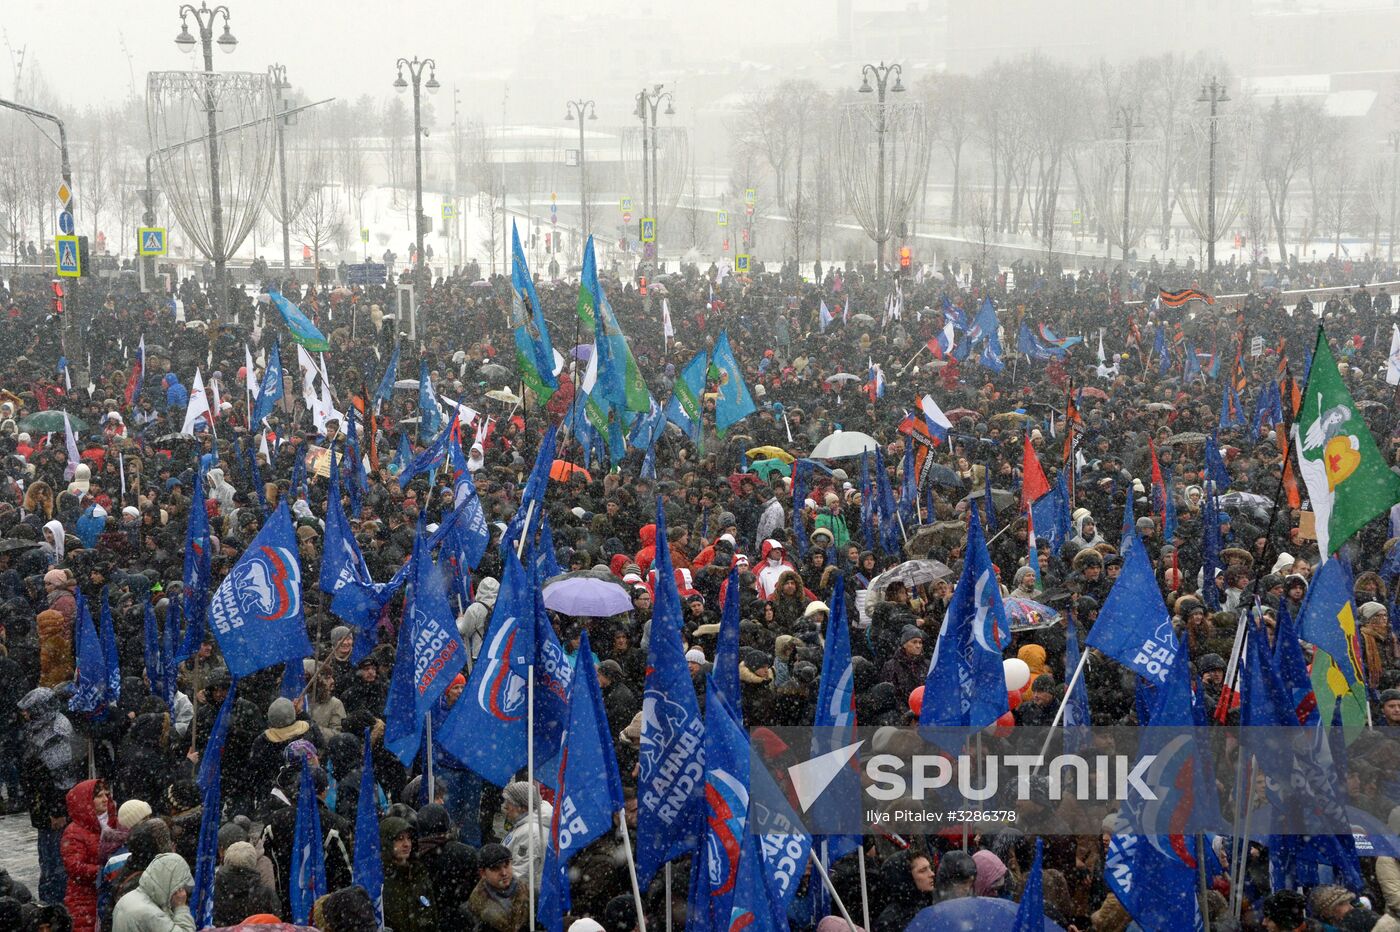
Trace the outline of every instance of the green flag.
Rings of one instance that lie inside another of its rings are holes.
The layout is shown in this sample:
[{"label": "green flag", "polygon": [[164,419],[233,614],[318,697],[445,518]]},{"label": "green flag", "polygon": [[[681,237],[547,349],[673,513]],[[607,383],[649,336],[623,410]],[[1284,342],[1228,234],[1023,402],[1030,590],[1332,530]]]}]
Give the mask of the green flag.
[{"label": "green flag", "polygon": [[1320,326],[1312,363],[1294,431],[1299,471],[1305,482],[1315,519],[1319,551],[1325,556],[1337,550],[1365,524],[1400,500],[1400,478],[1388,468],[1340,375],[1323,330]]}]

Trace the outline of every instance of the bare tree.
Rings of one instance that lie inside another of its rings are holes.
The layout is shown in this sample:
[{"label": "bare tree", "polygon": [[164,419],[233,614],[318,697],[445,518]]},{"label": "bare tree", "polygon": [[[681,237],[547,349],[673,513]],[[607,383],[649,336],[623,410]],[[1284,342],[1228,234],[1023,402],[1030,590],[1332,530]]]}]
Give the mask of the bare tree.
[{"label": "bare tree", "polygon": [[952,187],[949,222],[955,230],[961,228],[962,184],[962,166],[963,152],[975,131],[974,113],[976,105],[976,95],[973,78],[963,75],[941,75],[922,79],[917,86],[917,90],[925,100],[935,141],[948,155],[952,169]]},{"label": "bare tree", "polygon": [[1259,177],[1266,195],[1280,262],[1288,263],[1288,224],[1292,207],[1293,186],[1312,149],[1324,141],[1328,120],[1319,101],[1293,97],[1285,104],[1276,99],[1263,116],[1258,142]]}]

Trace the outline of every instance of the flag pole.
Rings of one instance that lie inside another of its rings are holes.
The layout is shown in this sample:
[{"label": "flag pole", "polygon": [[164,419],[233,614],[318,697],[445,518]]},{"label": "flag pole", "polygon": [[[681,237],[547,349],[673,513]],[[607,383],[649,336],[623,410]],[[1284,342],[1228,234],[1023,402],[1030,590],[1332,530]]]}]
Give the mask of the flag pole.
[{"label": "flag pole", "polygon": [[848,911],[836,890],[833,884],[817,857],[815,851],[809,851],[809,856],[814,872],[818,874],[832,899],[836,904],[842,917],[847,925],[849,932],[856,932],[856,927]]},{"label": "flag pole", "polygon": [[1053,736],[1060,724],[1071,695],[1081,676],[1087,662],[1089,650],[1086,646],[1081,652],[1080,659],[1066,687],[1064,695],[1053,719],[1039,753],[1038,760],[1033,773],[1037,771],[1043,762]]},{"label": "flag pole", "polygon": [[636,907],[638,926],[638,932],[646,932],[646,924],[642,898],[630,838],[623,813],[618,812],[618,830],[621,836],[628,867],[631,886]]},{"label": "flag pole", "polygon": [[858,863],[861,886],[861,900],[864,928],[867,932],[871,931],[869,899],[867,885],[867,873],[864,840],[862,835],[861,844],[858,850]]},{"label": "flag pole", "polygon": [[1198,877],[1200,886],[1199,895],[1199,907],[1204,926],[1204,932],[1211,932],[1211,925],[1208,906],[1208,887],[1204,853],[1206,843],[1204,833],[1198,832],[1196,836],[1197,844],[1196,858],[1198,869]]},{"label": "flag pole", "polygon": [[665,864],[664,873],[666,908],[666,932],[673,932],[672,875],[671,863],[669,861]]},{"label": "flag pole", "polygon": [[[528,876],[529,928],[533,930],[536,924],[536,892],[535,888],[536,872],[535,863],[537,843],[537,833],[535,829],[536,805],[536,792],[534,786],[534,716],[534,695],[535,687],[533,658],[527,669],[527,782],[530,788],[528,795],[528,805],[531,828],[528,835],[529,851]],[[522,558],[525,544],[530,532],[530,526],[536,503],[533,499],[527,505],[520,538],[517,542],[517,559]]]},{"label": "flag pole", "polygon": [[427,794],[429,803],[435,802],[433,760],[433,747],[432,714],[430,709],[425,715],[426,743],[425,764],[427,788]]}]

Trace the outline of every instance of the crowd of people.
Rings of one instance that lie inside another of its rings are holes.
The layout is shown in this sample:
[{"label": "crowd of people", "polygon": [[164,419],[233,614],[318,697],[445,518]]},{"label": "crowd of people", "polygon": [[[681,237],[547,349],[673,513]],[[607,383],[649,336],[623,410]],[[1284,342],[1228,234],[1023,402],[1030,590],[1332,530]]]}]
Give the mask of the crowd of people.
[{"label": "crowd of people", "polygon": [[[915,555],[961,566],[968,509],[995,488],[991,556],[1004,591],[1045,602],[1089,631],[1122,565],[1120,519],[1127,499],[1200,691],[1218,697],[1239,614],[1259,598],[1266,626],[1281,603],[1297,612],[1320,558],[1301,502],[1280,495],[1284,456],[1275,432],[1248,423],[1258,391],[1287,372],[1300,380],[1320,322],[1388,463],[1396,462],[1395,390],[1384,379],[1390,344],[1395,267],[1372,260],[1221,269],[1210,289],[1249,293],[1238,307],[1165,307],[1156,293],[1199,284],[1185,268],[949,263],[894,280],[866,266],[746,277],[690,267],[652,282],[651,293],[606,277],[602,283],[652,396],[664,405],[684,364],[727,332],[758,410],[722,434],[714,427],[716,381],[707,383],[699,442],[670,426],[653,450],[597,451],[562,431],[555,457],[574,466],[552,481],[544,500],[561,569],[605,571],[626,588],[633,610],[606,618],[552,617],[573,664],[597,674],[633,829],[655,553],[666,548],[685,597],[684,654],[701,697],[715,657],[722,598],[739,598],[741,713],[748,729],[813,723],[830,599],[839,573],[849,598],[856,712],[861,726],[911,724],[910,693],[923,685],[956,577],[862,594],[882,572]],[[294,515],[311,643],[292,699],[279,665],[238,680],[223,756],[214,924],[291,918],[293,826],[306,763],[317,799],[328,888],[310,922],[326,932],[376,929],[375,902],[353,879],[357,803],[369,735],[384,875],[383,920],[395,932],[465,929],[517,932],[529,925],[529,877],[538,885],[553,814],[548,795],[521,775],[499,788],[436,748],[432,800],[421,759],[407,768],[381,743],[402,600],[386,605],[372,636],[346,625],[312,589],[323,555],[328,478],[305,465],[308,453],[345,445],[344,412],[354,411],[370,470],[351,526],[374,580],[388,580],[410,557],[420,516],[441,523],[454,508],[450,474],[396,481],[404,437],[415,453],[434,438],[418,435],[419,390],[397,390],[376,410],[372,396],[397,346],[405,379],[425,360],[437,392],[490,418],[471,451],[472,478],[494,535],[455,620],[469,659],[481,652],[504,572],[497,550],[546,428],[560,417],[523,389],[513,340],[511,280],[456,272],[419,291],[417,346],[402,338],[388,287],[305,288],[286,280],[235,293],[218,319],[207,288],[187,279],[171,295],[139,293],[125,276],[80,282],[56,317],[48,281],[15,277],[0,292],[8,339],[0,342],[0,788],[7,813],[28,815],[37,834],[38,889],[0,875],[0,928],[122,932],[195,929],[188,903],[203,805],[196,775],[218,710],[234,684],[212,635],[178,670],[178,690],[165,697],[148,681],[143,628],[148,604],[162,626],[178,624],[190,499],[199,470],[213,533],[213,585],[222,579],[280,500]],[[901,932],[925,906],[956,897],[1019,898],[1036,840],[1014,830],[974,831],[969,836],[866,834],[866,889],[851,857],[830,866],[843,903],[866,904],[875,932]],[[1209,877],[1210,929],[1400,929],[1400,861],[1362,857],[1363,885],[1272,889],[1264,841],[1252,840],[1246,870]],[[769,446],[802,458],[835,429],[870,433],[884,448],[890,486],[902,488],[906,417],[928,393],[952,422],[915,512],[932,533],[917,554],[872,538],[857,459],[830,460],[794,500],[792,470],[777,456],[755,467],[746,451]],[[1348,543],[1376,730],[1400,725],[1400,645],[1389,623],[1395,580],[1378,575],[1396,533],[1382,516]],[[1106,836],[1044,837],[1045,916],[1079,931],[1134,927],[1104,878]],[[570,863],[574,932],[632,932],[639,924],[623,844],[607,834]],[[96,607],[106,593],[122,672],[119,703],[96,713],[72,712],[78,594]],[[1074,470],[1073,534],[1057,548],[1042,540],[1037,574],[1017,505],[1027,436],[1051,482]],[[1015,723],[1047,725],[1066,688],[1064,625],[1014,636],[1008,653],[1032,670]],[[328,419],[305,406],[286,328],[266,298],[277,287],[325,332],[324,377],[336,397]],[[1192,436],[1217,435],[1239,504],[1222,511],[1223,572],[1202,578],[1203,448]],[[576,281],[536,281],[565,382],[582,376]],[[958,336],[989,298],[1003,329],[1003,370],[930,349],[956,316]],[[1095,653],[1085,672],[1094,723],[1134,722],[1134,677]],[[1352,759],[1356,803],[1399,830],[1400,809],[1382,808],[1395,770],[1361,744]],[[679,928],[686,920],[687,857],[640,894],[648,926]],[[246,393],[280,339],[286,392],[265,425],[250,425]],[[787,917],[792,929],[844,929],[809,871]],[[1021,322],[1063,338],[1084,337],[1059,358],[1015,356]],[[1153,501],[1149,441],[1153,441],[1177,515],[1169,538]],[[210,395],[214,423],[181,435],[196,369]],[[1246,424],[1219,430],[1223,379],[1242,379]],[[62,409],[76,421],[77,468],[72,470],[62,428],[25,426],[33,414]],[[1282,299],[1281,288],[1345,287],[1318,301]],[[1234,877],[1245,883],[1239,920],[1227,906]],[[449,706],[463,694],[471,664],[446,690]],[[138,344],[145,353],[138,392],[129,391]],[[84,358],[64,354],[73,330],[83,333]],[[1220,611],[1206,611],[1206,586],[1218,587]],[[740,592],[724,592],[731,567],[740,568]],[[665,540],[653,521],[659,499],[666,514]],[[586,629],[594,656],[576,653]]]}]

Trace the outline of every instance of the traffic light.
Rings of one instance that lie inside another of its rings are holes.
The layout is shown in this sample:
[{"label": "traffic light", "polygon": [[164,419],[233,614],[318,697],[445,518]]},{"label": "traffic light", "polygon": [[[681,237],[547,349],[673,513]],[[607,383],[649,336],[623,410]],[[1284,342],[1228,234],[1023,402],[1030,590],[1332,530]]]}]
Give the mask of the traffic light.
[{"label": "traffic light", "polygon": [[744,228],[741,232],[741,238],[744,246],[748,246],[750,241],[750,232],[748,228]]},{"label": "traffic light", "polygon": [[644,298],[647,294],[648,283],[646,276],[639,277],[640,293]]},{"label": "traffic light", "polygon": [[52,302],[52,308],[54,315],[61,316],[65,310],[64,302],[65,292],[63,284],[56,280],[51,282],[51,287],[53,295]]},{"label": "traffic light", "polygon": [[553,250],[552,245],[552,236],[550,232],[545,232],[545,252],[548,254],[552,254]]},{"label": "traffic light", "polygon": [[899,262],[901,270],[908,271],[911,267],[912,257],[912,253],[909,246],[901,246],[899,250]]}]

